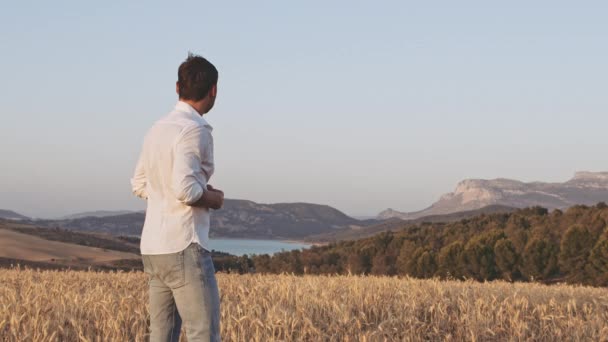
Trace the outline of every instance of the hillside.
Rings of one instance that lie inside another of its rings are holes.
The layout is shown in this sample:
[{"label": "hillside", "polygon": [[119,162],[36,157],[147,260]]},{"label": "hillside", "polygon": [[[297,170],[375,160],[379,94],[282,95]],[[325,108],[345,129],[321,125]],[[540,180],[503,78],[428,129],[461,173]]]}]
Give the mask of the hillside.
[{"label": "hillside", "polygon": [[526,183],[514,180],[506,179],[483,180],[479,179],[464,180],[457,185],[455,191],[444,195],[435,203],[428,208],[418,212],[404,213],[389,208],[378,215],[379,219],[397,218],[409,220],[432,215],[440,215],[479,209],[491,205],[500,205],[509,207],[520,208],[539,206],[549,209],[564,209],[578,204],[591,205],[603,201],[608,201],[608,172],[577,172],[573,178],[563,183],[552,183],[536,182]]},{"label": "hillside", "polygon": [[30,218],[24,215],[22,215],[16,212],[9,210],[0,209],[0,219],[17,220],[29,220]]},{"label": "hillside", "polygon": [[90,247],[94,247],[137,254],[139,253],[139,240],[135,241],[128,241],[128,238],[123,236],[114,236],[102,233],[73,231],[56,227],[52,228],[42,227],[21,222],[17,222],[8,220],[10,221],[0,221],[0,229],[5,229],[14,231],[20,233],[36,236],[46,240],[63,242]]},{"label": "hillside", "polygon": [[[215,238],[225,237],[234,238],[279,239],[303,239],[309,236],[344,229],[352,229],[374,224],[377,220],[365,220],[361,221],[350,217],[330,206],[305,203],[293,203],[261,204],[245,200],[234,200],[226,199],[223,209],[212,212],[210,237]],[[38,220],[31,223],[48,227],[58,227],[74,230],[99,232],[117,235],[127,235],[140,236],[146,214],[139,212],[135,212],[121,215],[98,217],[89,216],[80,218],[59,220]]]},{"label": "hillside", "polygon": [[69,243],[44,239],[35,235],[22,233],[8,229],[0,229],[0,258],[9,259],[13,262],[28,261],[50,265],[81,267],[94,266],[111,266],[115,262],[123,260],[139,260],[140,256],[136,254],[132,253],[110,250],[96,247],[92,247]]},{"label": "hillside", "polygon": [[392,218],[370,226],[362,228],[343,229],[328,233],[311,236],[305,241],[316,242],[328,242],[346,240],[354,240],[372,236],[379,233],[387,231],[395,231],[403,229],[406,227],[426,222],[433,223],[438,223],[442,222],[446,223],[453,222],[482,215],[486,215],[498,213],[510,213],[516,211],[516,208],[498,205],[492,205],[483,208],[474,210],[442,215],[433,215],[411,220],[404,220],[397,218]]}]

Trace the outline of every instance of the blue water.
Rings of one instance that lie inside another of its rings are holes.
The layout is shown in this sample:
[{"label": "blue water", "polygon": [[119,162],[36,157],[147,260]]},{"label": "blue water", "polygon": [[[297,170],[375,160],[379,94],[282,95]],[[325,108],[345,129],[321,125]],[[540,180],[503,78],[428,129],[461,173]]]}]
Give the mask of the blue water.
[{"label": "blue water", "polygon": [[280,241],[276,240],[263,240],[241,239],[210,239],[210,248],[214,250],[228,253],[239,256],[246,254],[272,254],[283,250],[287,251],[309,247],[310,245],[302,243]]}]

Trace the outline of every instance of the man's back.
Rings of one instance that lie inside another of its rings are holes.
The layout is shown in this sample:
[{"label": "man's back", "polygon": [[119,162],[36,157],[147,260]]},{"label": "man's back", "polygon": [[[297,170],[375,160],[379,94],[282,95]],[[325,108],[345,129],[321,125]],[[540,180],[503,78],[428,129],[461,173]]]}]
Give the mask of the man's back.
[{"label": "man's back", "polygon": [[147,208],[140,246],[142,254],[159,254],[172,253],[182,250],[192,242],[197,242],[208,251],[209,209],[190,205],[200,198],[214,170],[212,128],[189,104],[179,101],[171,113],[156,122],[149,130],[145,136],[141,154],[132,182],[133,192],[138,196],[147,199]]}]

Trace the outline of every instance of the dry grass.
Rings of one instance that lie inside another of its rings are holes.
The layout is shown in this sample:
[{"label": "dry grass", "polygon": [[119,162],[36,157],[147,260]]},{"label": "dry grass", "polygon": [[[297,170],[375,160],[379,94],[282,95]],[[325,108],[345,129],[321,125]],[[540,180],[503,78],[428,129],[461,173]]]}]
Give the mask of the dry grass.
[{"label": "dry grass", "polygon": [[[224,341],[353,341],[452,340],[483,341],[488,340],[588,341],[608,340],[608,289],[598,288],[526,284],[458,282],[379,277],[259,275],[236,275],[218,274],[221,295],[222,335]],[[109,273],[0,269],[0,339],[12,341],[142,341],[146,339],[147,321],[147,279],[144,273]]]}]

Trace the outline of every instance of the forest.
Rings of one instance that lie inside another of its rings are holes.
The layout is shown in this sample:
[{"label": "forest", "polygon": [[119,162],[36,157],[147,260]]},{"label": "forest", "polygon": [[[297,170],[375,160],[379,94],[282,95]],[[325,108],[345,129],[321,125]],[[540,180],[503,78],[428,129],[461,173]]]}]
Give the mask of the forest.
[{"label": "forest", "polygon": [[449,223],[436,223],[426,222],[411,224],[405,223],[401,229],[383,232],[368,238],[346,241],[338,241],[302,250],[280,252],[273,255],[258,255],[233,257],[217,257],[215,261],[217,270],[245,273],[337,274],[407,276],[418,278],[469,279],[488,281],[499,279],[510,281],[535,281],[545,283],[563,283],[608,286],[608,205],[602,202],[594,206],[577,205],[562,211],[557,209],[550,212],[546,208],[536,207],[521,209],[511,213],[484,214],[471,218]]}]

